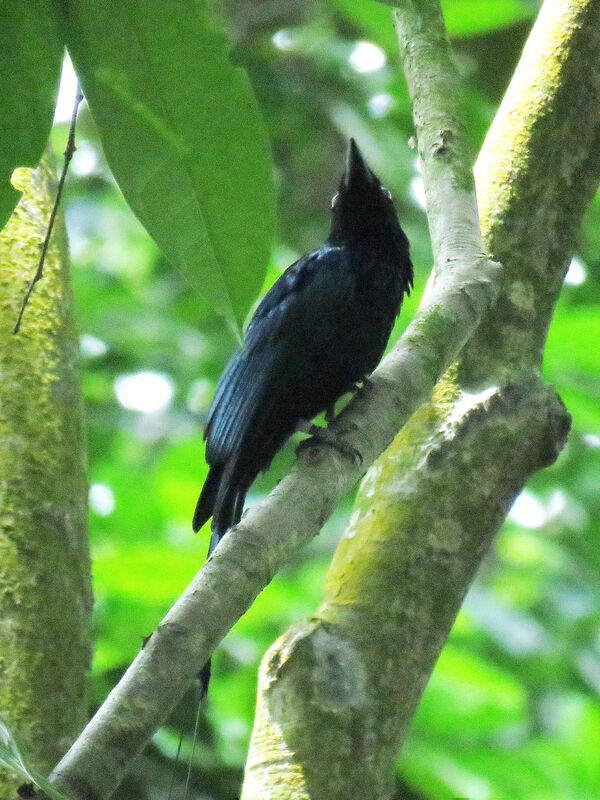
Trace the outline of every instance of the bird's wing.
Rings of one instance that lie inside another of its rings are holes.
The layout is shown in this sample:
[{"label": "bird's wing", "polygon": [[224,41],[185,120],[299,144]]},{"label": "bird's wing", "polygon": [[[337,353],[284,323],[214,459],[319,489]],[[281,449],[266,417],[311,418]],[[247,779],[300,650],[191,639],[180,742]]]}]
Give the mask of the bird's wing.
[{"label": "bird's wing", "polygon": [[292,338],[298,334],[314,331],[314,325],[326,325],[337,318],[337,313],[340,308],[346,307],[355,286],[354,274],[348,262],[348,256],[343,248],[324,245],[293,263],[274,284],[258,306],[248,326],[245,337],[249,349],[267,340],[271,341],[281,336]]},{"label": "bird's wing", "polygon": [[[207,442],[207,458],[210,463],[224,462],[243,444],[246,431],[255,424],[258,413],[273,424],[273,415],[277,415],[281,394],[290,389],[281,385],[287,377],[287,365],[295,360],[295,350],[309,347],[317,340],[329,346],[332,340],[334,320],[339,318],[338,310],[347,306],[354,287],[354,279],[343,250],[324,246],[295,262],[274,285],[259,305],[245,333],[246,347],[234,356],[220,379],[208,413],[205,435]],[[294,379],[303,380],[301,374]]]},{"label": "bird's wing", "polygon": [[267,395],[270,382],[269,378],[276,369],[281,355],[281,347],[275,344],[268,348],[264,347],[253,351],[243,350],[236,354],[219,380],[216,392],[208,412],[205,435],[207,442],[206,456],[209,463],[225,462],[242,442],[245,429],[252,422],[258,410],[268,399]]}]

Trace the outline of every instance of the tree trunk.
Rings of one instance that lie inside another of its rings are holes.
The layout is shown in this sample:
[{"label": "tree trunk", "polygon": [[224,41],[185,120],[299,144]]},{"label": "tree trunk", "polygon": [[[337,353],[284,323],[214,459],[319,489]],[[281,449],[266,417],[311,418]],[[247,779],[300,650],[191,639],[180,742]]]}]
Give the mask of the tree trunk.
[{"label": "tree trunk", "polygon": [[[514,500],[531,474],[554,461],[566,439],[570,419],[556,393],[540,378],[544,341],[585,207],[595,191],[600,173],[600,7],[592,0],[546,1],[483,149],[476,171],[482,229],[489,253],[505,267],[505,283],[500,298],[427,403],[413,417],[363,480],[352,517],[329,570],[322,604],[310,621],[292,626],[268,652],[261,666],[257,712],[246,770],[242,800],[334,800],[351,797],[388,798],[391,769],[429,676],[476,570]],[[421,160],[428,126],[439,124],[435,113],[448,99],[434,96],[448,76],[443,60],[443,37],[430,0],[397,2],[398,33],[413,101]],[[437,136],[442,152],[452,146],[453,131],[440,127]]]},{"label": "tree trunk", "polygon": [[[55,229],[46,259],[43,279],[37,284],[25,312],[20,334],[12,334],[24,292],[36,269],[56,189],[54,158],[48,151],[37,170],[18,169],[13,179],[23,196],[0,238],[0,712],[21,746],[30,766],[46,774],[68,747],[86,719],[85,677],[90,661],[90,617],[92,599],[87,531],[87,496],[81,392],[76,369],[78,343],[73,316],[66,237],[62,221]],[[12,797],[20,780],[0,769],[0,797]]]}]

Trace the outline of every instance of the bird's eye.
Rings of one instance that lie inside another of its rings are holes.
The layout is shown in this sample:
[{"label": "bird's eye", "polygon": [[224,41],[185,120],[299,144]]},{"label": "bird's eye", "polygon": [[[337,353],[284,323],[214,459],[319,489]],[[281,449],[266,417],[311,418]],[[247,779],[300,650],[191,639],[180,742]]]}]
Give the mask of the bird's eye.
[{"label": "bird's eye", "polygon": [[336,193],[332,198],[331,203],[331,207],[334,208],[335,208],[338,202],[339,198],[339,193]]},{"label": "bird's eye", "polygon": [[390,200],[392,199],[392,195],[391,191],[384,187],[382,187],[383,190],[386,195]]}]

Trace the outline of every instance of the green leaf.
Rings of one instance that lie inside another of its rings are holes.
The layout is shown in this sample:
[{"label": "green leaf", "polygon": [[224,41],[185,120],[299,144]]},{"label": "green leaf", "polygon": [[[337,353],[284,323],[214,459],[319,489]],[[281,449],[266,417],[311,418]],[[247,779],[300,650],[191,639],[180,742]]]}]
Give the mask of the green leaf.
[{"label": "green leaf", "polygon": [[267,134],[246,71],[229,63],[227,40],[215,16],[203,3],[187,0],[172,4],[142,0],[96,2],[92,0],[68,0],[66,7],[67,45],[101,136],[106,158],[128,203],[169,260],[183,271],[189,281],[233,324],[241,323],[261,286],[268,259],[274,225],[274,199],[271,158]]},{"label": "green leaf", "polygon": [[442,0],[442,4],[445,21],[448,31],[452,36],[461,37],[473,36],[508,27],[520,22],[531,19],[536,15],[538,8],[537,4],[523,0],[487,0],[483,3],[479,0]]},{"label": "green leaf", "polygon": [[70,800],[67,796],[58,791],[47,779],[27,767],[16,742],[8,727],[0,715],[0,765],[8,770],[17,774],[24,778],[25,782],[32,782],[48,796],[52,800]]},{"label": "green leaf", "polygon": [[[483,2],[479,0],[442,0],[442,6],[446,27],[451,36],[464,37],[477,35],[504,28],[534,17],[538,9],[536,4],[527,0],[487,0]],[[355,9],[360,4],[355,0],[333,0],[337,4],[343,4],[352,10],[352,14],[363,14]],[[383,5],[394,7],[398,5],[397,0],[377,0]],[[371,4],[362,4],[365,9],[369,9]]]},{"label": "green leaf", "polygon": [[13,170],[20,166],[36,167],[40,159],[49,136],[60,75],[63,52],[63,46],[49,4],[43,0],[12,0],[0,4],[0,107],[3,111],[0,115],[0,230],[4,226],[19,199],[20,193],[11,186],[10,181]]}]

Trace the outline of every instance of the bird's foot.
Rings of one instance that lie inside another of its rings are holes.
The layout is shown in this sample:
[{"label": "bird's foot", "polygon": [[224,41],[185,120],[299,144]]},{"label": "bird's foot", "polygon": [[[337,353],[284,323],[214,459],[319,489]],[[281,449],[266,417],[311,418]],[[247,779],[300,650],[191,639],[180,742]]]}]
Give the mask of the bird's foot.
[{"label": "bird's foot", "polygon": [[363,377],[361,380],[354,383],[351,390],[355,393],[371,391],[373,387],[373,383],[369,377]]},{"label": "bird's foot", "polygon": [[296,425],[296,431],[308,434],[312,438],[303,441],[298,445],[297,452],[315,443],[328,444],[336,449],[343,455],[352,460],[354,464],[358,466],[364,462],[361,453],[342,439],[333,431],[327,428],[320,427],[309,421],[303,420]]}]

